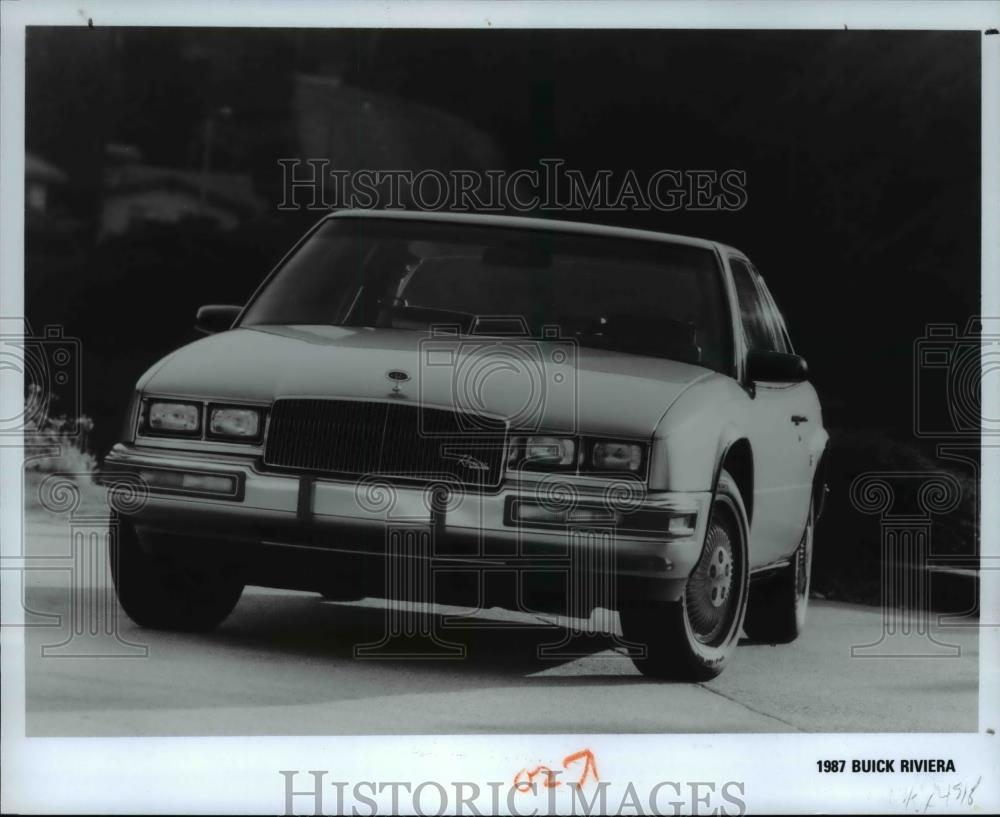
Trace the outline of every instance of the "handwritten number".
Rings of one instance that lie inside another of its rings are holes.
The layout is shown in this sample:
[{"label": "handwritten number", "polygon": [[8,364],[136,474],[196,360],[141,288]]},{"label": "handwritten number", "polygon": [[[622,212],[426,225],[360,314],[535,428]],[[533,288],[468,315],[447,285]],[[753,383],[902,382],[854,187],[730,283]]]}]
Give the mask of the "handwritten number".
[{"label": "handwritten number", "polygon": [[583,786],[587,778],[588,774],[592,774],[595,781],[599,781],[599,776],[594,756],[590,749],[586,749],[568,756],[563,761],[563,767],[566,768],[570,765],[582,759],[585,760],[583,772],[579,780],[578,785]]},{"label": "handwritten number", "polygon": [[[514,778],[514,787],[518,792],[525,793],[533,791],[536,777],[543,777],[541,784],[543,788],[554,788],[563,784],[555,778],[561,773],[543,765],[539,765],[529,770],[525,768],[519,771]],[[566,756],[561,763],[564,769],[580,761],[584,761],[583,769],[577,783],[581,788],[591,776],[596,783],[600,779],[594,755],[591,750],[585,749]]]}]

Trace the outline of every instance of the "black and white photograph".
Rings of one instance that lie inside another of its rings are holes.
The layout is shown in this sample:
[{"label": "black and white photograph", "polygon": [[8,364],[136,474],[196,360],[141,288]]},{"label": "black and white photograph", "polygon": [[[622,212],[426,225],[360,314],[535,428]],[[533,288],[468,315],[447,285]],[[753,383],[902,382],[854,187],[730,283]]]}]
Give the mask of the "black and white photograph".
[{"label": "black and white photograph", "polygon": [[3,779],[5,813],[543,814],[972,813],[1000,809],[1000,549],[997,508],[1000,425],[1000,3],[272,3],[3,3],[0,174]]}]

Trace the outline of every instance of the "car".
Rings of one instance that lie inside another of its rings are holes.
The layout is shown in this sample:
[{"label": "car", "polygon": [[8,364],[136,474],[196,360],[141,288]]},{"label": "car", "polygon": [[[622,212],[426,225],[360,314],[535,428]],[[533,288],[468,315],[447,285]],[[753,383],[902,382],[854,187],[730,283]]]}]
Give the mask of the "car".
[{"label": "car", "polygon": [[825,494],[823,457],[828,437],[805,361],[795,353],[783,318],[761,277],[744,253],[714,241],[642,230],[502,215],[347,210],[328,214],[287,254],[244,305],[209,305],[198,310],[197,325],[206,335],[151,366],[135,386],[121,439],[102,460],[100,482],[132,498],[115,512],[110,555],[116,594],[125,613],[140,626],[196,631],[214,628],[232,612],[247,584],[315,591],[335,601],[369,596],[588,615],[597,607],[619,611],[622,642],[640,672],[652,677],[704,680],[721,672],[744,632],[751,640],[786,644],[802,633],[808,602],[814,531]]}]

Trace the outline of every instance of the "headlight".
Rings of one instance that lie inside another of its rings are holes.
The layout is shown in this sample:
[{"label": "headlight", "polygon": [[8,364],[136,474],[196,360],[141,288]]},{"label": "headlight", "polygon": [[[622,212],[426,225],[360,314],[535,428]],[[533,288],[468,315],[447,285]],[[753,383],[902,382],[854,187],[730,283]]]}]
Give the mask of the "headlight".
[{"label": "headlight", "polygon": [[257,409],[230,407],[210,407],[209,433],[214,436],[247,439],[255,439],[260,436],[261,424],[261,413]]},{"label": "headlight", "polygon": [[594,441],[592,445],[588,464],[593,468],[599,470],[638,473],[642,465],[643,446],[633,443],[609,441]]},{"label": "headlight", "polygon": [[568,437],[546,436],[516,436],[511,438],[510,450],[508,458],[508,467],[530,469],[555,469],[574,468],[576,464],[576,440]]},{"label": "headlight", "polygon": [[141,395],[138,391],[134,391],[129,401],[124,419],[124,423],[121,434],[122,441],[130,444],[134,442],[135,438],[142,415],[142,406]]},{"label": "headlight", "polygon": [[641,475],[645,468],[645,444],[622,441],[542,435],[511,436],[507,464],[508,469],[522,470],[558,471],[581,474],[627,473]]},{"label": "headlight", "polygon": [[154,432],[167,433],[180,433],[195,434],[200,431],[201,417],[201,407],[196,404],[169,402],[150,402],[147,409],[146,422],[147,429]]}]

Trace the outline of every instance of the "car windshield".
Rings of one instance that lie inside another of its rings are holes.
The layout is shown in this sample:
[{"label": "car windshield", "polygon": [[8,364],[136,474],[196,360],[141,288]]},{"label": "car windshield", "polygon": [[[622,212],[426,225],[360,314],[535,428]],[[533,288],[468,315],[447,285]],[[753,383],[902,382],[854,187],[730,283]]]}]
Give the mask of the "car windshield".
[{"label": "car windshield", "polygon": [[423,331],[444,328],[461,335],[517,335],[538,338],[571,338],[582,346],[674,359],[728,372],[727,334],[720,274],[715,254],[707,248],[665,241],[612,238],[575,232],[402,219],[339,218],[326,221],[311,235],[259,292],[240,323],[244,326],[275,324],[352,326]]}]

